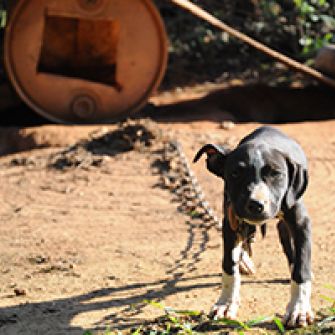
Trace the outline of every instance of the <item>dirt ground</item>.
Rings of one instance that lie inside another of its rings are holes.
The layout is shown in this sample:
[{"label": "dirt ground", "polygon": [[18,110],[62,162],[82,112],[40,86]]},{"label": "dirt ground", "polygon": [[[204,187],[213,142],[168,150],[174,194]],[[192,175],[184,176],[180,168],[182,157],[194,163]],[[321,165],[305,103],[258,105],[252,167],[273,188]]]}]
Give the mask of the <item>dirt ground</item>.
[{"label": "dirt ground", "polygon": [[[48,147],[24,151],[13,155],[3,155],[0,159],[1,196],[0,255],[0,334],[82,335],[85,330],[128,329],[161,314],[160,310],[142,303],[146,299],[160,300],[164,305],[179,309],[192,309],[208,311],[219,295],[222,251],[220,232],[214,227],[209,229],[204,225],[190,225],[188,216],[179,211],[173,194],[157,186],[159,175],[152,173],[152,155],[145,152],[131,151],[107,157],[103,166],[57,170],[29,162],[35,157],[47,157],[62,149],[55,147],[73,144],[103,126],[57,126],[53,125],[20,130],[21,140],[20,148],[30,148],[35,143]],[[305,200],[313,221],[313,263],[314,281],[312,302],[315,311],[330,304],[321,295],[335,296],[325,285],[334,283],[335,228],[333,220],[335,205],[335,120],[318,122],[292,123],[276,126],[299,141],[305,149],[310,164],[310,183]],[[259,235],[253,249],[257,273],[251,277],[243,277],[242,290],[242,305],[238,316],[243,320],[262,315],[282,314],[289,299],[289,274],[286,261],[280,247],[274,223],[269,227],[267,236],[263,241]],[[210,142],[226,142],[233,144],[259,125],[254,123],[239,124],[229,130],[222,127],[220,122],[207,120],[175,121],[160,122],[158,126],[180,141],[189,160],[202,144]],[[212,207],[221,215],[222,182],[207,172],[203,161],[192,167]]]}]

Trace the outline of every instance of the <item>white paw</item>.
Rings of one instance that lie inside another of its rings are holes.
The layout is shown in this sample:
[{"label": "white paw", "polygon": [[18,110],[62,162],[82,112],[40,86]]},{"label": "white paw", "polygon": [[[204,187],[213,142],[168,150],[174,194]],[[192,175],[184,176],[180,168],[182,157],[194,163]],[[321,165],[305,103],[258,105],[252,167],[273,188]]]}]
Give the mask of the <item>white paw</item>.
[{"label": "white paw", "polygon": [[311,307],[310,301],[311,291],[311,281],[305,283],[299,284],[293,281],[291,283],[291,299],[287,307],[285,315],[283,321],[286,326],[294,328],[295,327],[304,327],[308,325],[313,323],[314,317]]},{"label": "white paw", "polygon": [[221,295],[216,304],[212,308],[210,315],[215,319],[225,318],[230,319],[236,319],[238,310],[240,303],[240,297],[239,293],[240,287],[240,276],[238,272],[237,274],[233,275],[224,274],[222,280],[222,290]]},{"label": "white paw", "polygon": [[230,319],[236,319],[239,306],[239,303],[235,302],[225,302],[227,303],[219,304],[215,304],[212,308],[210,315],[215,320],[223,318]]}]

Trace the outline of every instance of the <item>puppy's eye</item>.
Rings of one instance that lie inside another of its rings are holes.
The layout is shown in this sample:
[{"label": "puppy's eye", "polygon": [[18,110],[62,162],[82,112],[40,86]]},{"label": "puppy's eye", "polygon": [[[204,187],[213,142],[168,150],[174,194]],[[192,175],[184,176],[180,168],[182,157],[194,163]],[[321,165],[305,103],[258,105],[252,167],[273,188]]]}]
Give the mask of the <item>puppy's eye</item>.
[{"label": "puppy's eye", "polygon": [[262,175],[265,177],[276,178],[281,176],[281,171],[277,169],[270,166],[264,166],[262,170]]},{"label": "puppy's eye", "polygon": [[238,179],[242,177],[245,173],[246,168],[246,164],[243,162],[239,162],[238,165],[234,166],[231,171],[230,174],[233,179]]},{"label": "puppy's eye", "polygon": [[238,168],[236,169],[231,172],[231,176],[232,178],[237,179],[241,177],[243,173],[243,169],[242,168]]},{"label": "puppy's eye", "polygon": [[231,175],[232,178],[236,179],[240,177],[240,172],[237,170],[236,170],[232,172]]}]

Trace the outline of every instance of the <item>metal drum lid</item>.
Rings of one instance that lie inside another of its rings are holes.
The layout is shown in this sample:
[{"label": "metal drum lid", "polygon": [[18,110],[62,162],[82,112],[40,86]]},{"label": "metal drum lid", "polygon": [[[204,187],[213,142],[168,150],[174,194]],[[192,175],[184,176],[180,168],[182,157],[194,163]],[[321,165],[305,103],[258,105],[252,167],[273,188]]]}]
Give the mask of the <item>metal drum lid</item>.
[{"label": "metal drum lid", "polygon": [[143,105],[159,84],[165,71],[167,58],[167,40],[165,30],[159,14],[150,0],[22,0],[17,2],[11,13],[5,35],[5,63],[10,80],[21,98],[35,111],[53,121],[67,123],[92,123],[107,122],[121,116],[132,114]]}]

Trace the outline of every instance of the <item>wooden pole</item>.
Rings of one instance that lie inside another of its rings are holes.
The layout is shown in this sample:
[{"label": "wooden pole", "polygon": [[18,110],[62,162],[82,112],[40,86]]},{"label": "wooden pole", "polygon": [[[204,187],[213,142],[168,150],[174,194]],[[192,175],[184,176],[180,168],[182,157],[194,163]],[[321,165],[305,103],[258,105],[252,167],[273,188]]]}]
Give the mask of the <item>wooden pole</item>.
[{"label": "wooden pole", "polygon": [[241,40],[246,43],[293,69],[306,74],[310,76],[323,83],[335,88],[335,80],[330,77],[323,74],[315,69],[305,65],[261,43],[245,34],[240,32],[224,23],[209,13],[193,3],[188,0],[169,0],[178,6],[190,12],[196,16],[208,22],[214,26],[226,32],[230,35]]}]

